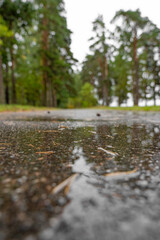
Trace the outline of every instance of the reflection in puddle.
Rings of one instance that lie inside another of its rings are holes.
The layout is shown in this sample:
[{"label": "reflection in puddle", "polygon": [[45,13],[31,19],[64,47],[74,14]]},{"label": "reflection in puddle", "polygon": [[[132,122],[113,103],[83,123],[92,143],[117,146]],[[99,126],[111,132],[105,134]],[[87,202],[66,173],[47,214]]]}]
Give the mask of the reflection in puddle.
[{"label": "reflection in puddle", "polygon": [[73,155],[74,157],[75,155],[76,160],[72,167],[72,171],[77,173],[81,173],[86,174],[86,175],[91,173],[91,170],[92,164],[87,163],[86,159],[84,155],[83,149],[84,148],[80,147],[75,146],[72,153]]},{"label": "reflection in puddle", "polygon": [[[64,211],[63,215],[65,220],[72,224],[74,223],[74,218],[79,217],[80,221],[85,217],[85,225],[92,217],[97,220],[107,212],[111,218],[115,208],[123,207],[123,200],[130,209],[132,202],[139,204],[137,205],[146,204],[152,205],[157,198],[159,201],[160,183],[159,177],[160,157],[160,129],[159,125],[146,125],[136,124],[128,126],[126,125],[107,125],[99,123],[94,123],[90,126],[81,126],[82,123],[76,126],[68,122],[63,124],[63,132],[58,123],[46,122],[45,126],[31,123],[28,128],[24,129],[22,122],[15,122],[14,127],[5,124],[1,126],[0,133],[0,178],[1,182],[0,191],[0,223],[4,223],[2,233],[7,240],[17,239],[21,239],[29,233],[35,234],[48,225],[49,219],[55,218]],[[60,183],[72,175],[73,172],[80,173],[79,177],[72,184],[69,195],[65,195],[63,191],[55,196],[51,194],[54,188]],[[133,171],[137,168],[137,173],[115,179],[107,179],[107,173]]]}]

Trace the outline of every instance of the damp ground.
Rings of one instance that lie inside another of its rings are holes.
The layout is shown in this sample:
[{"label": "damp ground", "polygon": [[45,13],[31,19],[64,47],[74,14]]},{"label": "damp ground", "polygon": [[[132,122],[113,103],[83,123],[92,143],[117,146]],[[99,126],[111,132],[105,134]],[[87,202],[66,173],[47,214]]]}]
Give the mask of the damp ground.
[{"label": "damp ground", "polygon": [[137,113],[86,109],[88,110],[68,110],[13,113],[0,113],[0,240],[93,240],[97,239],[102,240],[140,240],[158,240],[160,235],[160,112],[141,112]]}]

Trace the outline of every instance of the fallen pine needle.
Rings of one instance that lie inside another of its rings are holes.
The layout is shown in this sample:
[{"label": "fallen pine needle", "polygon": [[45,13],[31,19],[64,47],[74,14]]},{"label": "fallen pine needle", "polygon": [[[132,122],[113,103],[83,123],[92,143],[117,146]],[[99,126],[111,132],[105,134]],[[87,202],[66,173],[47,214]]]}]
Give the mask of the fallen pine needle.
[{"label": "fallen pine needle", "polygon": [[36,154],[46,154],[47,155],[55,153],[53,151],[49,151],[47,152],[36,152]]},{"label": "fallen pine needle", "polygon": [[98,149],[104,151],[104,152],[113,156],[117,156],[119,154],[114,152],[101,148],[100,146]]},{"label": "fallen pine needle", "polygon": [[114,139],[114,137],[109,135],[105,135],[108,137]]},{"label": "fallen pine needle", "polygon": [[67,126],[62,125],[57,128],[63,128],[64,129],[69,127]]},{"label": "fallen pine needle", "polygon": [[44,130],[43,132],[47,133],[51,133],[58,132],[58,130]]},{"label": "fallen pine needle", "polygon": [[96,132],[94,131],[88,131],[91,133],[96,134]]},{"label": "fallen pine needle", "polygon": [[72,183],[78,175],[78,173],[76,173],[74,174],[59,184],[53,189],[51,193],[55,195],[56,194],[57,194],[65,188],[67,189],[65,189],[65,193],[66,195],[69,191],[70,187]]},{"label": "fallen pine needle", "polygon": [[27,144],[29,145],[28,146],[33,147],[35,146],[31,144]]},{"label": "fallen pine needle", "polygon": [[60,144],[53,141],[53,145],[56,146],[60,145]]},{"label": "fallen pine needle", "polygon": [[12,145],[9,143],[0,143],[0,145]]},{"label": "fallen pine needle", "polygon": [[121,172],[115,172],[106,174],[103,176],[110,177],[114,177],[126,175],[129,175],[137,172],[137,168],[135,168],[135,169],[131,171]]}]

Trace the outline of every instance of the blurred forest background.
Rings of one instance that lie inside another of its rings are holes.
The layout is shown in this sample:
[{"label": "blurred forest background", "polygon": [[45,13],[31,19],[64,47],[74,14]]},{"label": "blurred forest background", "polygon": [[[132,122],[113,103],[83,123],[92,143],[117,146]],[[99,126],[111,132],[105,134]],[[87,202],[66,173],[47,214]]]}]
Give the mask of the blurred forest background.
[{"label": "blurred forest background", "polygon": [[93,21],[92,26],[93,33],[89,40],[90,44],[89,54],[88,54],[81,65],[81,70],[75,70],[79,63],[74,57],[71,48],[71,31],[67,26],[65,7],[63,0],[34,0],[30,1],[16,0],[0,0],[0,104],[16,104],[40,106],[71,108],[78,107],[91,107],[99,104],[109,106],[116,99],[119,106],[127,102],[128,98],[133,98],[133,105],[138,105],[143,100],[147,106],[148,100],[153,100],[154,106],[160,98],[160,29],[147,17],[142,16],[140,10],[130,11],[119,10],[111,20],[116,29],[112,32],[107,29],[102,15],[97,16]]}]

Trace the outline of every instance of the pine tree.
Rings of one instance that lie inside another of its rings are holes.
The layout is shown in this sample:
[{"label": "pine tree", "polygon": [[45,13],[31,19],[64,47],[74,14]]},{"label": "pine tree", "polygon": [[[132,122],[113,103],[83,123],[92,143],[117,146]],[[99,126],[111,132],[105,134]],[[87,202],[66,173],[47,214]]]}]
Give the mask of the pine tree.
[{"label": "pine tree", "polygon": [[66,102],[69,94],[68,92],[72,86],[72,66],[74,59],[70,49],[71,39],[70,40],[71,31],[67,28],[67,24],[65,14],[65,8],[63,0],[52,0],[46,1],[42,0],[37,2],[39,11],[39,19],[38,17],[39,26],[38,30],[40,33],[40,45],[41,61],[42,83],[43,91],[42,104],[48,106],[52,106],[63,105],[63,102]]},{"label": "pine tree", "polygon": [[25,30],[28,25],[31,25],[32,19],[32,4],[29,0],[25,2],[21,0],[12,0],[14,1],[8,0],[4,0],[1,5],[0,9],[0,13],[5,21],[7,26],[9,30],[13,32],[12,37],[8,43],[9,52],[11,63],[12,63],[11,68],[11,72],[12,92],[12,103],[16,103],[17,102],[16,91],[16,87],[15,68],[16,62],[14,45],[18,45],[18,41],[16,37],[16,34],[20,35],[21,31]]},{"label": "pine tree", "polygon": [[2,67],[2,47],[4,43],[4,39],[8,38],[12,36],[12,32],[10,31],[9,30],[6,25],[4,20],[3,20],[1,16],[0,17],[0,104],[4,104],[5,102],[4,84],[3,78]]},{"label": "pine tree", "polygon": [[[88,40],[91,42],[90,49],[92,53],[91,55],[87,55],[85,60],[83,64],[82,74],[84,77],[84,75],[88,76],[88,81],[89,81],[97,88],[97,92],[99,96],[100,99],[102,99],[103,105],[109,105],[111,99],[110,98],[111,82],[109,78],[108,64],[109,62],[109,46],[107,43],[106,30],[104,21],[102,15],[99,15],[95,20],[93,23],[93,34],[95,35]],[[84,79],[86,78],[85,76]]]},{"label": "pine tree", "polygon": [[117,30],[120,34],[119,41],[120,41],[127,46],[125,47],[128,48],[129,53],[132,60],[133,65],[132,66],[132,73],[133,95],[133,99],[134,105],[138,105],[140,96],[139,89],[139,69],[138,50],[138,45],[140,36],[139,35],[138,31],[140,30],[144,30],[144,28],[151,24],[148,18],[146,17],[142,17],[139,8],[135,11],[128,10],[128,11],[121,10],[116,13],[112,21],[112,23],[116,21],[117,19],[122,18],[123,22],[121,27],[117,27]]},{"label": "pine tree", "polygon": [[160,52],[159,48],[160,42],[160,30],[156,25],[152,25],[152,29],[151,29],[147,32],[141,34],[140,43],[143,50],[141,55],[140,55],[143,68],[142,78],[141,91],[142,98],[146,100],[147,103],[147,99],[153,99],[154,103],[155,106],[156,104],[156,98],[160,96],[160,79],[159,75],[160,71],[160,66],[159,62],[160,58]]}]

